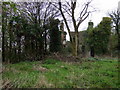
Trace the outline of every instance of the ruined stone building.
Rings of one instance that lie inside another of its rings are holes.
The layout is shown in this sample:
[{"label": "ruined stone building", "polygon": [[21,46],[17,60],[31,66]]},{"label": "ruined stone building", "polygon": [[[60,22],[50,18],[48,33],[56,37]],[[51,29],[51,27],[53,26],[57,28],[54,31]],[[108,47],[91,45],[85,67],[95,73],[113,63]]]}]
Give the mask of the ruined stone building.
[{"label": "ruined stone building", "polygon": [[[77,34],[79,34],[79,38],[78,36],[79,42],[79,52],[80,50],[79,54],[82,50],[82,46],[83,48],[85,43],[84,40],[86,35],[86,31],[81,31]],[[74,41],[75,36],[75,32],[71,32],[71,34],[73,38]]]},{"label": "ruined stone building", "polygon": [[61,21],[60,26],[61,38],[61,42],[64,47],[66,47],[66,36],[67,34],[64,30],[64,23],[62,22]]},{"label": "ruined stone building", "polygon": [[[89,31],[92,27],[93,29],[93,22],[89,21],[91,22],[88,22],[88,27],[86,31],[85,29],[84,31],[79,31],[79,38],[78,36],[79,40],[79,52],[77,53],[88,53],[88,48],[85,41],[86,41],[87,33],[87,31],[88,29]],[[75,36],[75,32],[71,32],[71,34],[73,38],[74,41]]]}]

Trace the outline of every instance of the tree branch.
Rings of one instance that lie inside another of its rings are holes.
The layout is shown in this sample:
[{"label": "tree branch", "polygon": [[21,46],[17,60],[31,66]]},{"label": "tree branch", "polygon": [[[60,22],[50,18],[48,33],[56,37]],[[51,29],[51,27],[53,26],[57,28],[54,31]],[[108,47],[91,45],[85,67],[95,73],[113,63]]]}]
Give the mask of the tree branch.
[{"label": "tree branch", "polygon": [[68,31],[70,38],[71,43],[72,41],[72,39],[69,26],[68,25],[67,21],[62,10],[62,6],[60,1],[58,4],[59,4],[59,9],[63,18],[64,21]]}]

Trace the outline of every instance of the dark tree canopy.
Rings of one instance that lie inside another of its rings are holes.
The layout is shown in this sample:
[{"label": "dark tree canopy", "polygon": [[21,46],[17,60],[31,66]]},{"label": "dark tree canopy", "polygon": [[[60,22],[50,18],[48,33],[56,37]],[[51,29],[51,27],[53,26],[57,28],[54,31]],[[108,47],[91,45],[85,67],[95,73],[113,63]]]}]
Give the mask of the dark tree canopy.
[{"label": "dark tree canopy", "polygon": [[60,22],[58,19],[50,19],[50,26],[52,26],[50,29],[50,51],[53,52],[59,52],[61,49],[61,32],[59,30],[58,26]]},{"label": "dark tree canopy", "polygon": [[107,52],[108,48],[109,39],[111,34],[111,22],[112,24],[111,18],[107,17],[104,17],[103,19],[97,27],[93,28],[91,28],[92,26],[93,25],[91,21],[90,24],[92,24],[90,27],[88,27],[88,40],[87,41],[90,48],[91,50],[92,48],[92,53],[95,52],[93,53],[100,54],[105,54]]}]

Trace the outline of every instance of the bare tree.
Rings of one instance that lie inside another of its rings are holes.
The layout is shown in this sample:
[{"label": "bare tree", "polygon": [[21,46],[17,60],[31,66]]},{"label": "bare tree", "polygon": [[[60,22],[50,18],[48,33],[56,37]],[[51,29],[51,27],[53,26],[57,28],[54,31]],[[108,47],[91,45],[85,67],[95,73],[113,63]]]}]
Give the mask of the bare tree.
[{"label": "bare tree", "polygon": [[[109,15],[112,19],[114,24],[115,30],[118,37],[118,49],[120,52],[120,46],[119,48],[120,44],[120,10],[118,9],[116,10],[115,10],[110,13],[109,14]],[[119,53],[119,52],[118,51],[118,53]]]},{"label": "bare tree", "polygon": [[[89,9],[89,8],[92,1],[93,0],[90,0],[84,4],[83,8],[79,9],[79,15],[76,19],[75,13],[76,13],[75,9],[77,9],[77,0],[72,0],[69,2],[67,1],[63,3],[62,1],[61,3],[61,0],[58,2],[58,6],[60,7],[57,7],[57,5],[53,4],[58,10],[59,8],[59,12],[60,11],[62,16],[67,29],[69,34],[70,40],[72,47],[73,51],[73,55],[76,56],[78,55],[78,46],[79,38],[78,40],[79,35],[79,31],[78,30],[81,23],[88,17],[91,12],[94,12]],[[69,18],[65,16],[67,15],[68,16],[69,16],[73,24],[75,35],[75,40],[73,40],[73,36],[71,34],[71,30],[69,26],[69,21],[67,19]]]}]

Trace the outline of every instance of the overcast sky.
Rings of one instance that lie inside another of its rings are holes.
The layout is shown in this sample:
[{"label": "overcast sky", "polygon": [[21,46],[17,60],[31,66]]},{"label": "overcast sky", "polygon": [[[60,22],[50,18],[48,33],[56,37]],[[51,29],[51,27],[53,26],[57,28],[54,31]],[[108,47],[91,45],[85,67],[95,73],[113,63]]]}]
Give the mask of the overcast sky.
[{"label": "overcast sky", "polygon": [[[118,7],[118,3],[120,0],[93,0],[93,3],[94,7],[98,9],[99,10],[93,13],[91,14],[93,15],[89,15],[91,16],[87,19],[91,20],[90,19],[94,22],[95,26],[102,20],[102,17],[108,16],[108,12],[109,12],[117,8]],[[84,28],[84,27],[83,26],[83,28]]]},{"label": "overcast sky", "polygon": [[[99,24],[102,19],[102,17],[104,17],[108,16],[108,12],[109,12],[116,9],[118,7],[118,3],[120,0],[93,0],[92,2],[92,6],[96,8],[97,10],[97,11],[91,14],[80,26],[79,31],[86,30],[88,24],[88,20],[89,22],[91,20],[94,24],[94,26],[98,26],[96,25]],[[69,36],[67,34],[67,40],[69,40]]]},{"label": "overcast sky", "polygon": [[[88,18],[80,25],[79,30],[80,31],[86,30],[88,25],[88,23],[90,20],[94,23],[94,27],[98,25],[102,19],[103,17],[107,17],[108,16],[108,12],[112,12],[111,11],[116,9],[118,7],[118,3],[120,0],[93,0],[91,4],[94,8],[96,8],[97,11],[92,13],[93,14],[90,14]],[[23,2],[28,1],[58,1],[56,0],[11,0],[12,1],[19,1]],[[79,2],[77,3],[81,3],[80,4],[84,2],[88,1],[90,0],[76,0]],[[67,40],[69,40],[69,37],[67,33]],[[65,31],[68,31],[66,29],[65,27]],[[5,1],[9,1],[9,0],[5,0]],[[61,0],[64,1],[65,1],[65,0]],[[62,19],[61,17],[60,19]],[[68,1],[70,0],[67,0]],[[76,16],[77,18],[77,15]]]}]

